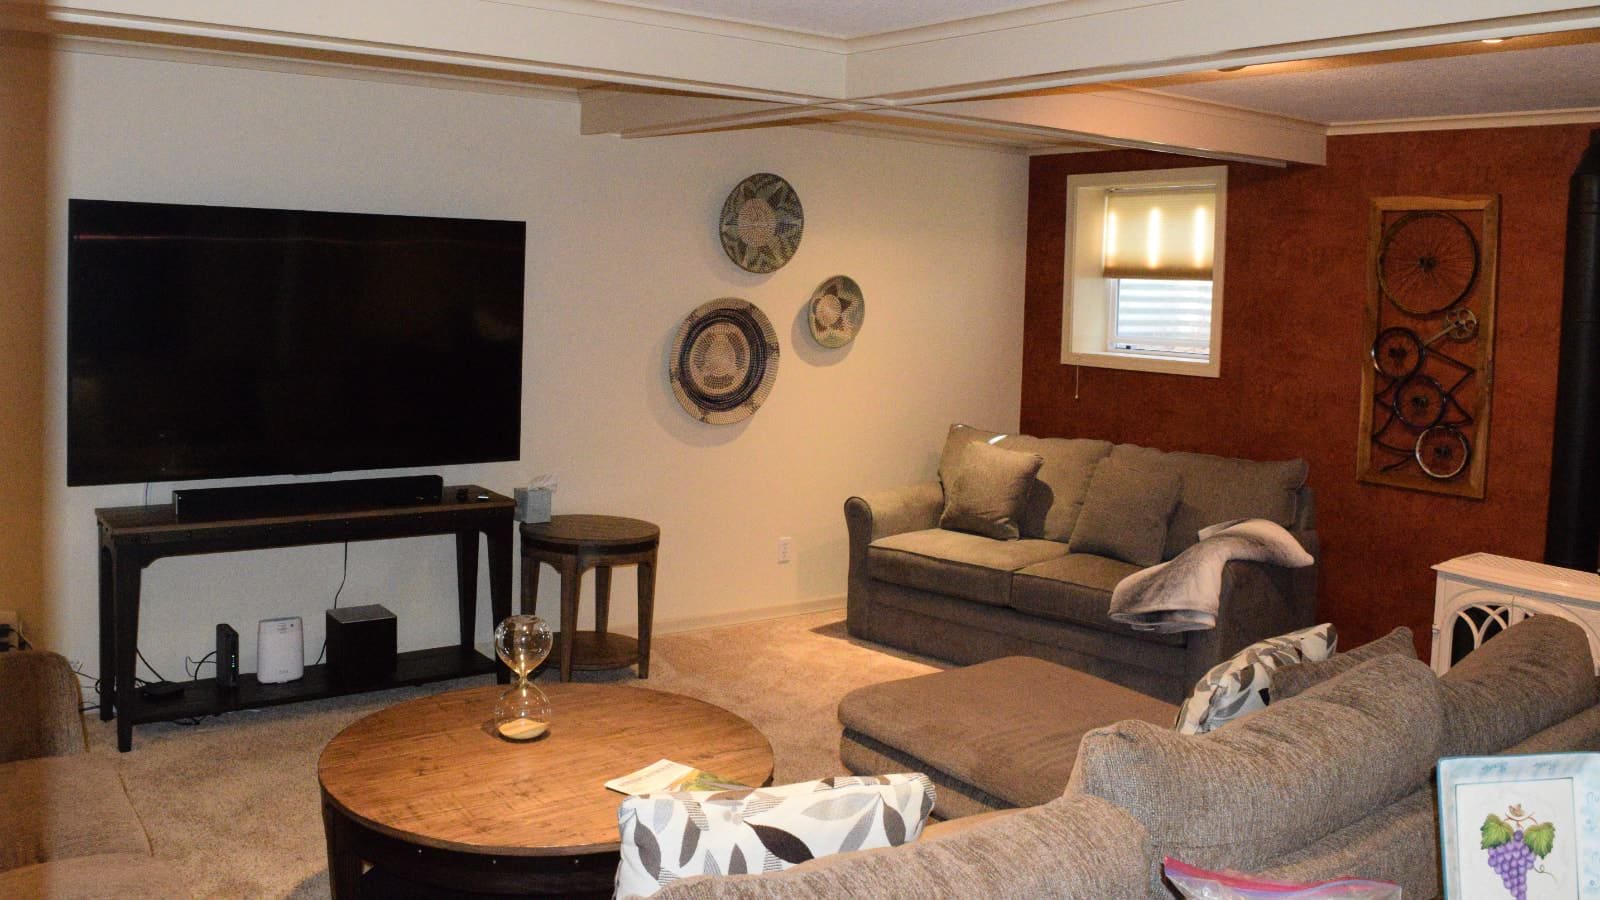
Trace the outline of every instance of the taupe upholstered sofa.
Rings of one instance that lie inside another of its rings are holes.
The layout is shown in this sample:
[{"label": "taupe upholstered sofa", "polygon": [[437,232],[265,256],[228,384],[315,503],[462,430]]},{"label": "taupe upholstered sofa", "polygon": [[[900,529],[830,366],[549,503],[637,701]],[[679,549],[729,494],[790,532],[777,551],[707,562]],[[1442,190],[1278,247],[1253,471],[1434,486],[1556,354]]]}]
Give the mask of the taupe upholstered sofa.
[{"label": "taupe upholstered sofa", "polygon": [[930,825],[920,841],[905,846],[822,857],[782,873],[689,878],[657,893],[662,900],[718,898],[945,897],[1173,898],[1160,877],[1161,859],[1169,855],[1203,867],[1234,870],[1297,883],[1351,876],[1398,882],[1409,900],[1437,898],[1441,890],[1434,764],[1441,756],[1600,750],[1600,691],[1583,628],[1557,617],[1535,617],[1509,629],[1439,678],[1408,649],[1325,667],[1304,691],[1203,735],[1181,735],[1150,722],[1126,721],[1084,735],[1064,794],[1039,806],[983,814]]},{"label": "taupe upholstered sofa", "polygon": [[87,754],[77,677],[60,655],[42,651],[0,652],[0,707],[6,714],[0,729],[0,781],[6,802],[0,803],[0,898],[178,898],[191,895],[169,865],[152,858],[150,841],[129,800],[113,761]]},{"label": "taupe upholstered sofa", "polygon": [[[1311,489],[1304,486],[1307,471],[1304,461],[1259,462],[1082,439],[1049,439],[995,433],[959,425],[951,428],[941,456],[940,480],[849,499],[844,506],[849,533],[848,628],[857,637],[963,664],[1012,655],[1036,656],[1069,666],[1170,702],[1178,702],[1208,668],[1254,641],[1315,623],[1317,566],[1293,570],[1252,562],[1231,562],[1226,566],[1220,609],[1215,629],[1177,634],[1138,632],[1107,617],[1112,588],[1142,565],[1096,552],[1072,552],[1086,528],[1085,502],[1127,493],[1134,471],[1175,475],[1179,485],[1176,503],[1154,537],[1159,559],[1170,559],[1196,542],[1200,528],[1234,519],[1264,517],[1286,527],[1315,558],[1319,551]],[[939,527],[949,483],[967,447],[975,442],[1038,455],[1044,460],[1016,522],[1020,540],[1003,540]],[[1115,516],[1098,515],[1093,523],[1101,532]]]}]

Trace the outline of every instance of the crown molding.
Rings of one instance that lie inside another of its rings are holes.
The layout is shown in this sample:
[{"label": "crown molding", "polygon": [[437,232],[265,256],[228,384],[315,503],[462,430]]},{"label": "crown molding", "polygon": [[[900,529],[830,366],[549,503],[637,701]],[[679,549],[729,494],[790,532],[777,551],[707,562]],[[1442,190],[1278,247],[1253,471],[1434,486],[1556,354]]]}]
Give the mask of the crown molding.
[{"label": "crown molding", "polygon": [[480,0],[486,3],[497,3],[537,10],[554,11],[632,24],[645,24],[674,30],[818,51],[843,56],[851,51],[850,41],[841,37],[800,31],[733,19],[712,18],[653,6],[649,3],[620,3],[603,0]]},{"label": "crown molding", "polygon": [[353,0],[50,0],[42,3],[0,2],[0,6],[42,9],[47,28],[61,34],[111,32],[148,35],[157,42],[178,38],[223,41],[521,72],[563,78],[788,102],[843,98],[846,56],[839,52],[780,39],[789,33],[747,26],[687,27],[712,21],[649,11],[641,18],[619,17],[620,5],[588,0]]},{"label": "crown molding", "polygon": [[1600,107],[1557,110],[1466,115],[1342,122],[1328,125],[1326,131],[1329,136],[1401,132],[1544,126],[1570,124],[1600,123]]},{"label": "crown molding", "polygon": [[164,45],[94,36],[65,36],[53,39],[51,47],[62,52],[323,77],[525,97],[571,103],[580,101],[580,87],[540,82],[535,75],[527,81],[513,80],[507,71],[481,72],[464,67],[420,66],[413,68],[397,68],[394,62],[382,67],[372,65],[368,60],[286,56],[278,53],[194,46]]}]

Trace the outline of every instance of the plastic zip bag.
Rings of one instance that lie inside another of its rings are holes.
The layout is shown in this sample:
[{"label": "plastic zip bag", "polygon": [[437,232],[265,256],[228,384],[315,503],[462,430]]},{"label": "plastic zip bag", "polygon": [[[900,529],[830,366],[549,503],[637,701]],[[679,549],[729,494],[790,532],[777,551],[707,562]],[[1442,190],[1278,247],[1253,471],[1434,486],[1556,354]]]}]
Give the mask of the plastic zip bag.
[{"label": "plastic zip bag", "polygon": [[1401,900],[1401,887],[1393,883],[1353,878],[1344,878],[1308,884],[1297,884],[1269,881],[1242,875],[1205,870],[1166,856],[1163,862],[1164,873],[1183,897],[1194,900],[1311,900]]}]

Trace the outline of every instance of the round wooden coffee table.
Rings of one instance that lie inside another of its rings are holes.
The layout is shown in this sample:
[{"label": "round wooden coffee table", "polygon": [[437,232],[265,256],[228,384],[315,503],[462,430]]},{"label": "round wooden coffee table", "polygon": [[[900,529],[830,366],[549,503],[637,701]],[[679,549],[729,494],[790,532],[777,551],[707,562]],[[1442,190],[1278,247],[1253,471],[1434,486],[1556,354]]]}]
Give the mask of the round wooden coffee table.
[{"label": "round wooden coffee table", "polygon": [[717,706],[680,695],[629,686],[539,682],[554,708],[550,733],[535,742],[515,744],[494,734],[490,712],[504,686],[492,685],[418,698],[374,713],[346,727],[325,747],[318,764],[332,893],[339,900],[362,896],[363,885],[410,885],[422,895],[470,892],[497,894],[610,895],[619,855],[617,812],[623,796],[604,787],[604,782],[665,758],[707,770],[736,782],[760,787],[771,780],[773,759],[770,743],[751,723]]}]

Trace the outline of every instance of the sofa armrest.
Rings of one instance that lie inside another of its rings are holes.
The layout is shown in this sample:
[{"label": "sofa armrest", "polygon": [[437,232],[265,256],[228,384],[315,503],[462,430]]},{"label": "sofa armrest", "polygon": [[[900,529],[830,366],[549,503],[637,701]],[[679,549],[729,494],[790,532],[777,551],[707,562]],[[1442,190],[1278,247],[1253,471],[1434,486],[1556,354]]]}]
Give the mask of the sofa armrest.
[{"label": "sofa armrest", "polygon": [[930,481],[848,498],[844,505],[848,536],[847,629],[855,636],[871,639],[875,637],[870,625],[871,607],[871,590],[867,573],[868,546],[875,540],[890,535],[937,527],[943,504],[943,492],[940,482]]},{"label": "sofa armrest", "polygon": [[845,513],[852,546],[869,544],[874,540],[894,534],[937,527],[944,500],[942,486],[935,480],[849,498],[845,504]]},{"label": "sofa armrest", "polygon": [[[1186,683],[1192,686],[1212,667],[1252,643],[1315,624],[1319,562],[1297,570],[1260,562],[1233,560],[1224,565],[1216,626],[1210,630],[1193,632],[1187,644]],[[1315,559],[1320,549],[1316,531],[1291,532]]]},{"label": "sofa armrest", "polygon": [[0,727],[0,763],[42,757],[67,755],[86,752],[86,739],[80,710],[81,694],[78,679],[65,658],[48,651],[28,650],[0,653],[0,693],[6,713],[5,727]]},{"label": "sofa armrest", "polygon": [[780,873],[731,876],[696,876],[669,885],[655,895],[663,900],[746,898],[927,897],[1052,897],[1113,898],[1151,896],[1160,867],[1150,848],[1145,828],[1129,812],[1098,798],[1072,792],[1045,805],[1017,811],[941,839],[920,841],[900,847],[861,851],[811,861]]}]

